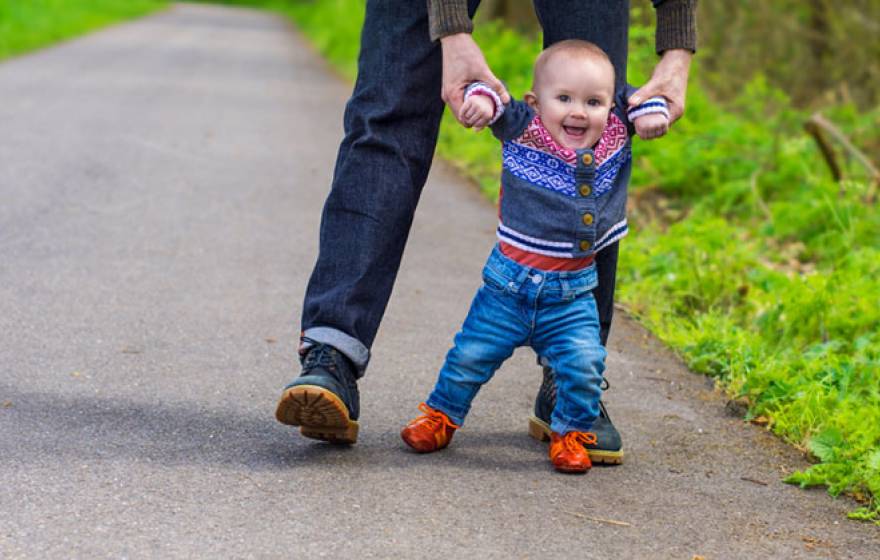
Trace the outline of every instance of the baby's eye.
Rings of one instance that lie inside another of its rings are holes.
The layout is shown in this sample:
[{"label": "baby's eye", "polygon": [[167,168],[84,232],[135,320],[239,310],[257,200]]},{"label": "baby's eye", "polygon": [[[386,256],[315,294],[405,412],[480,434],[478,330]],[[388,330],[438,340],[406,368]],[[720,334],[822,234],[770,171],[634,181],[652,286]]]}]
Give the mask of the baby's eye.
[{"label": "baby's eye", "polygon": [[593,107],[600,106],[601,104],[600,100],[593,98],[595,99],[591,99],[588,101],[588,105]]},{"label": "baby's eye", "polygon": [[562,94],[558,96],[558,100],[562,102],[566,103],[570,101],[570,97],[568,95]]}]

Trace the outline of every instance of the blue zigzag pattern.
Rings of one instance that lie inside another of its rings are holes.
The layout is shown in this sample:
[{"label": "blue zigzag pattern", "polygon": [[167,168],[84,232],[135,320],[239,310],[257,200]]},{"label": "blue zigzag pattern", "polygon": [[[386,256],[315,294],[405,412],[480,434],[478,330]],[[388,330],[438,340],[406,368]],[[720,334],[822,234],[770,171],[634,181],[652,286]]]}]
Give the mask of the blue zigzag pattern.
[{"label": "blue zigzag pattern", "polygon": [[503,165],[516,177],[541,187],[570,196],[575,197],[575,184],[573,168],[558,157],[511,142],[505,142],[503,146]]},{"label": "blue zigzag pattern", "polygon": [[620,168],[628,161],[631,156],[631,152],[627,147],[623,147],[605,161],[598,167],[594,184],[594,193],[598,196],[605,194],[613,188]]}]

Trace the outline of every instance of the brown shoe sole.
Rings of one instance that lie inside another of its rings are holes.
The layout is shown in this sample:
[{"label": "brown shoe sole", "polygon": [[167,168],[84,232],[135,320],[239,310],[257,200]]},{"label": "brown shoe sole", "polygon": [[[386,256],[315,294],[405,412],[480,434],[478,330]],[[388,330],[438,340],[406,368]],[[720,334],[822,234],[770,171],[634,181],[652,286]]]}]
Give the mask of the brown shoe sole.
[{"label": "brown shoe sole", "polygon": [[277,420],[285,425],[300,426],[300,431],[303,436],[333,443],[352,444],[356,443],[359,427],[357,422],[350,420],[347,407],[337,395],[323,387],[308,385],[298,385],[285,390],[280,399],[275,414]]},{"label": "brown shoe sole", "polygon": [[[592,463],[607,464],[622,464],[624,456],[623,450],[617,451],[587,449]],[[549,441],[551,432],[550,426],[534,415],[529,418],[529,435],[539,441]]]}]

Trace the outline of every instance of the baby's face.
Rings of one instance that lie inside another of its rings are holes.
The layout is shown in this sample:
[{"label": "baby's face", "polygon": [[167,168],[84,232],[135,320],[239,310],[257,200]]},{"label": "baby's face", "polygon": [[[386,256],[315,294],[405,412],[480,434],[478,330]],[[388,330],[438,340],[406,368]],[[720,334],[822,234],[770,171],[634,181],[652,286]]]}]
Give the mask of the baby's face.
[{"label": "baby's face", "polygon": [[551,136],[562,146],[572,149],[580,149],[594,146],[602,136],[613,103],[614,83],[613,69],[602,61],[560,52],[547,61],[535,85],[535,91],[526,95],[526,100],[537,112]]}]

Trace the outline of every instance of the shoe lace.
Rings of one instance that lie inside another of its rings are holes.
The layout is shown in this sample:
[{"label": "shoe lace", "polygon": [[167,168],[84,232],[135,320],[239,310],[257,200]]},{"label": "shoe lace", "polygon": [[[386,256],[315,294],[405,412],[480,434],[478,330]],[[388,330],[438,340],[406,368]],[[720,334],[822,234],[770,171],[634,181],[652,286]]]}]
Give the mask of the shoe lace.
[{"label": "shoe lace", "polygon": [[421,403],[417,408],[424,413],[424,414],[416,420],[421,420],[432,430],[449,427],[456,429],[460,428],[460,426],[453,423],[450,420],[445,414],[430,407],[425,403]]},{"label": "shoe lace", "polygon": [[302,342],[313,345],[308,349],[303,362],[303,370],[309,370],[318,367],[330,367],[335,365],[334,349],[328,345],[319,343],[313,340],[304,337]]},{"label": "shoe lace", "polygon": [[568,451],[577,453],[584,445],[595,445],[597,442],[597,437],[595,433],[589,432],[570,432],[564,436],[563,443]]}]

